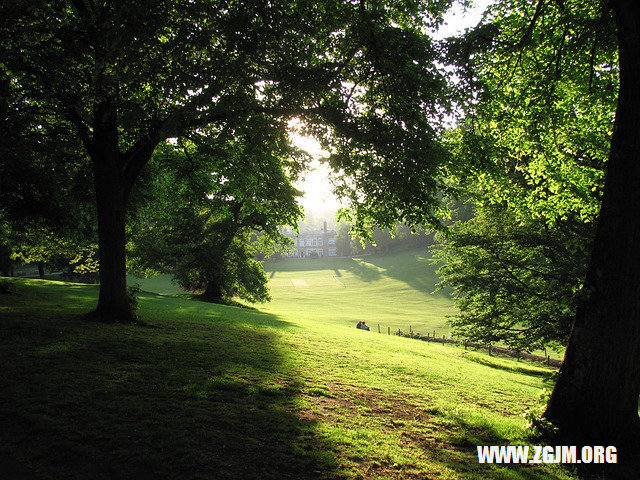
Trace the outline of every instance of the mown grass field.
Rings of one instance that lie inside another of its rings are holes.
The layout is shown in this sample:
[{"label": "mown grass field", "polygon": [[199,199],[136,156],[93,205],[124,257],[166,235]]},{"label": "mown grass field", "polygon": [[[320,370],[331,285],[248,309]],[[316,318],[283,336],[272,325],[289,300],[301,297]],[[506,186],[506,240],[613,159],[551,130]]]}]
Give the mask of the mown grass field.
[{"label": "mown grass field", "polygon": [[[326,322],[329,327],[334,324],[353,326],[362,319],[376,331],[378,322],[384,332],[401,330],[409,332],[409,325],[418,333],[431,333],[435,330],[437,335],[450,335],[450,329],[446,323],[446,316],[455,313],[448,292],[436,291],[437,276],[428,256],[423,251],[404,251],[387,255],[350,258],[315,258],[270,260],[265,263],[272,300],[259,308],[274,314],[288,316],[302,316]],[[139,283],[144,290],[167,295],[182,293],[176,285],[172,284],[167,274],[152,278],[129,277],[129,283]]]},{"label": "mown grass field", "polygon": [[263,309],[284,316],[303,316],[332,325],[354,326],[360,320],[364,320],[374,331],[380,323],[382,331],[409,331],[410,325],[416,333],[434,333],[449,336],[450,330],[446,322],[446,316],[455,312],[447,292],[435,292],[437,280],[435,269],[427,255],[420,251],[409,251],[378,256],[368,256],[357,258],[313,259],[285,259],[267,262],[265,266],[270,280],[269,285],[273,299]]},{"label": "mown grass field", "polygon": [[[436,291],[438,280],[436,272],[437,266],[431,262],[429,254],[422,250],[409,250],[382,255],[351,258],[315,258],[270,260],[265,263],[272,301],[259,307],[262,311],[293,319],[301,317],[320,321],[331,329],[331,325],[354,326],[362,319],[377,333],[379,324],[381,333],[395,333],[399,329],[407,334],[411,328],[415,333],[451,337],[451,332],[446,316],[456,314],[448,289]],[[183,294],[167,274],[152,278],[129,277],[129,284],[138,283],[146,290],[163,294]],[[548,349],[548,354],[553,358],[561,359],[565,352]],[[544,351],[535,351],[535,355],[544,355]]]},{"label": "mown grass field", "polygon": [[[516,444],[531,442],[522,414],[536,404],[542,389],[551,387],[552,370],[447,346],[357,330],[345,313],[350,300],[337,297],[325,301],[311,287],[289,288],[284,280],[300,276],[294,265],[284,264],[272,276],[274,302],[257,311],[143,292],[140,313],[147,327],[90,323],[82,318],[96,301],[97,287],[35,280],[18,280],[16,294],[0,295],[0,463],[11,478],[264,479],[303,478],[394,479],[568,479],[569,473],[554,466],[526,465],[502,466],[477,464],[476,444]],[[387,316],[407,321],[399,312],[412,303],[392,288],[407,283],[388,275],[338,270],[347,287],[327,285],[327,291],[343,291],[360,281],[371,324]],[[316,301],[318,311],[304,311],[296,303],[303,293]],[[444,309],[445,301],[425,292],[425,297]],[[366,271],[385,268],[382,263],[367,262]],[[324,269],[306,276],[324,282]]]}]

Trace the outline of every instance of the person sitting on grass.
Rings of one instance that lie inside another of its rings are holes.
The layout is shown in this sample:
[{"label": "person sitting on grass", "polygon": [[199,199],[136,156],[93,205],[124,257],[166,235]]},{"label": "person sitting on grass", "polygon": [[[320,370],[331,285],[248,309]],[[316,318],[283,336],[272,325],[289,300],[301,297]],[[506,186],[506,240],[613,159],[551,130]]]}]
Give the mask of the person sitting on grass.
[{"label": "person sitting on grass", "polygon": [[370,331],[370,327],[366,325],[367,324],[363,321],[359,321],[356,327],[358,329],[360,329]]}]

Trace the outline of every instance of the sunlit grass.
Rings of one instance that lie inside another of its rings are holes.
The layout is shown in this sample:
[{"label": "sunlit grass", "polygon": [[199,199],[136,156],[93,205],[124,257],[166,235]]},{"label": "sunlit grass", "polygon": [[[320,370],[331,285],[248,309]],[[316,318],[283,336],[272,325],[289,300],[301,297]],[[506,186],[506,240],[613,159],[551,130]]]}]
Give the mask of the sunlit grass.
[{"label": "sunlit grass", "polygon": [[[54,478],[110,478],[124,471],[141,478],[355,478],[534,479],[563,478],[567,475],[555,467],[478,465],[474,445],[530,442],[522,414],[535,405],[542,390],[551,386],[550,370],[530,364],[492,357],[464,349],[357,330],[344,313],[349,300],[337,297],[323,303],[306,287],[308,306],[316,302],[319,311],[305,310],[286,294],[294,289],[274,286],[274,302],[258,311],[143,293],[140,314],[149,327],[97,324],[83,320],[82,314],[94,305],[98,287],[31,280],[19,281],[18,294],[0,296],[0,361],[3,366],[0,387],[0,459],[11,468]],[[389,289],[409,282],[380,276],[371,281],[338,268],[347,285],[362,284],[361,298],[401,298]],[[273,281],[300,274],[292,269],[275,271]],[[383,318],[373,304],[368,306],[372,318]],[[367,262],[366,268],[388,269],[381,263]],[[324,272],[307,276],[323,282]],[[445,297],[432,300],[443,307]]]},{"label": "sunlit grass", "polygon": [[[410,251],[390,255],[355,258],[315,259],[288,259],[266,262],[265,267],[270,278],[270,288],[273,299],[264,310],[288,316],[302,315],[322,321],[328,324],[355,326],[362,319],[376,331],[379,323],[383,332],[402,330],[408,333],[410,325],[414,332],[426,334],[435,331],[437,335],[451,335],[446,316],[454,313],[453,303],[446,292],[435,292],[437,280],[435,269],[424,252]],[[303,281],[308,286],[296,287],[296,281]]]},{"label": "sunlit grass", "polygon": [[[361,319],[376,330],[379,323],[383,332],[402,330],[408,333],[410,325],[415,332],[450,336],[450,330],[446,316],[455,312],[452,302],[447,292],[436,292],[437,277],[428,255],[422,251],[410,251],[394,254],[353,258],[315,258],[270,260],[265,263],[272,300],[260,308],[265,311],[287,316],[303,316],[320,320],[330,324],[353,326]],[[179,288],[170,282],[170,276],[162,275],[151,279],[129,276],[129,283],[139,283],[143,289],[162,294],[180,294]]]}]

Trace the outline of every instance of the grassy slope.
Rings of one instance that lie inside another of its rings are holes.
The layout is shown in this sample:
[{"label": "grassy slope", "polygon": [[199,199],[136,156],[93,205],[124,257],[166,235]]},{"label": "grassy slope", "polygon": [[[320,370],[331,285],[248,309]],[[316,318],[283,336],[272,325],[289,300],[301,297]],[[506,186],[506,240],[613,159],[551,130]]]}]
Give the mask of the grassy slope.
[{"label": "grassy slope", "polygon": [[424,254],[414,251],[350,259],[288,259],[268,262],[265,267],[270,277],[270,287],[273,299],[264,309],[287,316],[300,315],[333,324],[354,326],[359,320],[365,320],[374,330],[379,322],[383,331],[390,327],[392,332],[399,330],[408,331],[410,324],[417,333],[435,332],[440,335],[449,333],[445,316],[453,313],[452,301],[444,292],[433,293],[437,282],[434,268]]},{"label": "grassy slope", "polygon": [[[0,443],[0,462],[6,471],[52,478],[405,478],[533,479],[564,478],[563,473],[550,467],[477,465],[474,445],[527,442],[520,414],[535,403],[542,388],[548,385],[549,370],[444,346],[357,330],[341,317],[345,299],[318,306],[324,311],[304,314],[289,306],[276,286],[270,312],[260,312],[144,293],[140,315],[151,327],[93,324],[80,317],[95,303],[97,287],[22,279],[17,295],[0,296]],[[400,305],[408,303],[388,286],[379,288],[378,295]],[[341,272],[347,285],[361,276]],[[370,302],[376,301],[376,287],[370,282]],[[326,310],[334,311],[334,322],[326,324]],[[286,276],[279,270],[273,280]],[[372,305],[370,315],[379,314]]]},{"label": "grassy slope", "polygon": [[[353,326],[360,320],[365,320],[373,329],[379,322],[384,332],[390,326],[393,333],[398,330],[409,331],[409,324],[418,333],[449,334],[450,329],[446,324],[446,316],[455,312],[448,294],[441,292],[434,293],[437,281],[435,270],[424,253],[417,251],[410,251],[393,254],[358,258],[304,259],[285,259],[267,262],[265,267],[273,300],[259,309],[290,317],[302,316],[332,324]],[[162,275],[149,279],[129,276],[129,284],[138,283],[144,290],[167,295],[181,293],[178,287],[172,284],[168,275]]]},{"label": "grassy slope", "polygon": [[[359,258],[303,259],[285,259],[267,262],[265,268],[270,279],[269,285],[273,299],[260,309],[287,318],[305,318],[319,320],[328,325],[336,324],[354,326],[359,320],[365,320],[375,332],[379,323],[382,332],[409,331],[410,325],[415,333],[450,336],[450,328],[447,324],[447,316],[456,313],[448,290],[435,292],[437,282],[436,267],[431,263],[428,255],[418,249],[377,256],[368,256]],[[139,283],[146,290],[164,294],[179,294],[180,290],[172,284],[168,275],[147,279],[130,276],[129,283]],[[550,357],[561,359],[565,352],[549,350]],[[535,351],[536,355],[544,355],[544,351]]]}]

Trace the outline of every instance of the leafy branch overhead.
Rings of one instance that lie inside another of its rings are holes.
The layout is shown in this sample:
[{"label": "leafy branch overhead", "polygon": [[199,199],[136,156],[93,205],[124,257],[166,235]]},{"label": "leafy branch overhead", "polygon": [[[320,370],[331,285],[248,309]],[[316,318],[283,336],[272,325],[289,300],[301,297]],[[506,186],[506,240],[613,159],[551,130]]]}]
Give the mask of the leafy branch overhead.
[{"label": "leafy branch overhead", "polygon": [[522,219],[533,217],[543,219],[550,223],[570,219],[592,223],[599,212],[604,180],[604,166],[608,157],[616,103],[619,71],[614,29],[608,27],[612,20],[611,12],[595,2],[541,2],[495,3],[488,11],[483,25],[451,43],[450,54],[457,60],[460,79],[458,101],[464,106],[465,118],[450,139],[458,165],[464,166],[459,175],[461,182],[470,182],[485,199],[514,209]]}]

